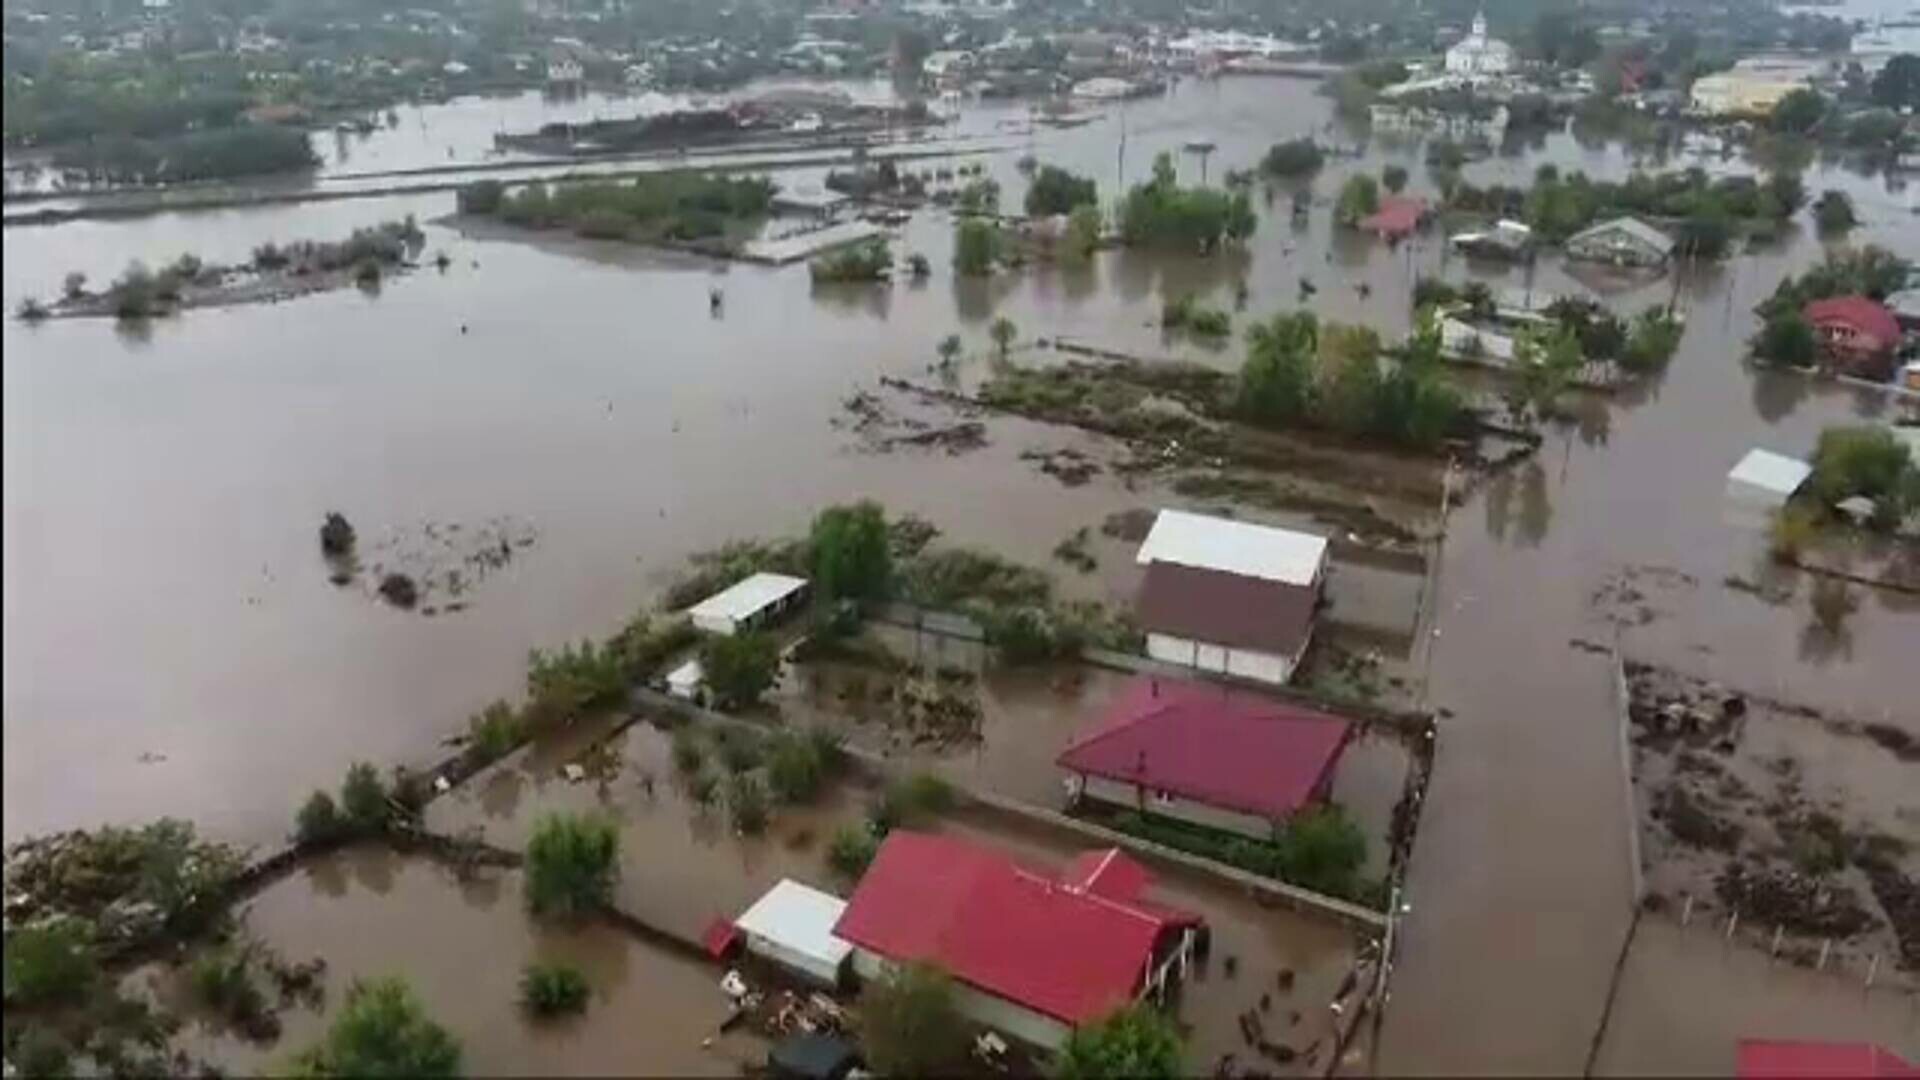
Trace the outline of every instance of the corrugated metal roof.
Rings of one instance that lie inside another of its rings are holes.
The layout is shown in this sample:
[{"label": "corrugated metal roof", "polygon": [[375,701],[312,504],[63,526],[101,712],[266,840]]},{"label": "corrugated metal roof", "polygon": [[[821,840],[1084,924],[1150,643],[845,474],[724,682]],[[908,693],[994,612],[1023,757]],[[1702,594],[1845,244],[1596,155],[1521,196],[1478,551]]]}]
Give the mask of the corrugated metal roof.
[{"label": "corrugated metal roof", "polygon": [[1623,216],[1599,223],[1576,234],[1568,240],[1569,244],[1614,230],[1622,231],[1663,253],[1670,253],[1676,244],[1671,237],[1636,218]]},{"label": "corrugated metal roof", "polygon": [[806,579],[760,571],[694,606],[688,613],[695,619],[746,619],[806,586]]},{"label": "corrugated metal roof", "polygon": [[1286,656],[1296,656],[1311,634],[1318,592],[1308,586],[1162,561],[1149,566],[1136,599],[1136,618],[1142,629],[1217,645],[1254,649]]},{"label": "corrugated metal roof", "polygon": [[827,965],[838,966],[851,951],[852,945],[834,935],[832,930],[846,909],[846,902],[839,898],[790,879],[782,879],[736,920],[735,924],[744,932],[770,941]]},{"label": "corrugated metal roof", "polygon": [[1887,1050],[1873,1044],[1861,1043],[1744,1039],[1739,1042],[1736,1075],[1742,1079],[1851,1077],[1856,1078],[1920,1076],[1920,1071]]},{"label": "corrugated metal roof", "polygon": [[1782,499],[1792,494],[1811,474],[1812,468],[1804,461],[1755,447],[1747,453],[1729,474],[1729,484],[1738,483],[1776,494]]},{"label": "corrugated metal roof", "polygon": [[1314,583],[1326,559],[1327,539],[1312,534],[1164,508],[1136,555],[1139,565],[1166,562],[1305,586]]}]

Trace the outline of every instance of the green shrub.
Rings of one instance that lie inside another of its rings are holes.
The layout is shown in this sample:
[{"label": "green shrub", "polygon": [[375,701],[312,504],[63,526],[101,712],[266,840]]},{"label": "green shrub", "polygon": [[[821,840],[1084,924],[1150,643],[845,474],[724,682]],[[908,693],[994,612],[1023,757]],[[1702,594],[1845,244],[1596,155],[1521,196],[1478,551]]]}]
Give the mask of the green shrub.
[{"label": "green shrub", "polygon": [[[769,740],[766,760],[768,784],[774,796],[785,803],[804,803],[812,800],[828,778],[832,763],[823,755],[823,744],[814,737],[794,732],[783,732]],[[837,752],[839,744],[833,743],[831,748]]]},{"label": "green shrub", "polygon": [[701,660],[704,682],[724,708],[742,708],[755,705],[777,679],[780,661],[778,643],[771,635],[763,632],[743,631],[735,634],[711,637],[702,647]]},{"label": "green shrub", "polygon": [[468,754],[477,762],[486,763],[498,760],[515,749],[526,735],[525,726],[518,712],[504,701],[495,701],[469,720]]},{"label": "green shrub", "polygon": [[837,829],[827,850],[827,861],[834,870],[850,879],[857,879],[863,875],[877,853],[878,842],[870,828],[860,824],[846,824]]},{"label": "green shrub", "polygon": [[581,1013],[586,1009],[590,996],[590,987],[583,973],[568,964],[531,964],[523,970],[520,985],[522,1006],[535,1015],[542,1017]]},{"label": "green shrub", "polygon": [[718,727],[713,731],[713,738],[722,764],[729,773],[737,775],[757,767],[764,758],[764,746],[762,737],[747,728]]},{"label": "green shrub", "polygon": [[754,776],[744,773],[733,776],[729,783],[727,794],[728,810],[735,829],[743,835],[756,835],[763,832],[768,822],[769,812],[765,790]]},{"label": "green shrub", "polygon": [[366,834],[382,831],[387,825],[390,812],[387,789],[372,764],[357,762],[350,767],[342,786],[340,804],[345,825],[355,833]]},{"label": "green shrub", "polygon": [[189,983],[196,999],[204,1006],[236,1022],[245,1023],[266,1013],[266,998],[252,978],[252,957],[245,947],[227,947],[204,953],[195,959],[189,970]]},{"label": "green shrub", "polygon": [[1059,1080],[1106,1080],[1110,1078],[1131,1078],[1135,1080],[1175,1080],[1182,1075],[1183,1040],[1174,1021],[1147,1005],[1139,1004],[1118,1010],[1096,1022],[1072,1031],[1063,1049],[1054,1074]]},{"label": "green shrub", "polygon": [[315,790],[297,814],[295,837],[296,841],[303,844],[324,842],[342,834],[344,823],[334,800],[327,792]]},{"label": "green shrub", "polygon": [[610,706],[624,699],[628,683],[625,657],[612,646],[602,647],[584,640],[578,646],[564,647],[554,653],[535,650],[530,654],[527,681],[528,697],[527,716],[536,725],[573,718],[585,712]]},{"label": "green shrub", "polygon": [[322,1041],[295,1056],[291,1070],[300,1075],[319,1077],[453,1077],[459,1074],[461,1051],[457,1040],[427,1016],[407,984],[396,977],[354,982]]},{"label": "green shrub", "polygon": [[7,931],[4,951],[5,969],[5,998],[7,1003],[30,1007],[46,1005],[74,1004],[84,999],[99,974],[86,928],[76,920],[65,918]]},{"label": "green shrub", "polygon": [[690,775],[699,772],[704,761],[704,749],[695,730],[690,727],[680,727],[672,736],[672,757],[675,768],[682,773]]},{"label": "green shrub", "polygon": [[537,915],[581,916],[608,904],[619,875],[619,832],[614,822],[598,816],[552,813],[540,819],[527,846],[525,869],[525,894],[530,909]]},{"label": "green shrub", "polygon": [[712,805],[717,795],[718,780],[715,775],[703,772],[694,772],[687,777],[687,789],[689,797],[697,806],[705,808]]},{"label": "green shrub", "polygon": [[888,784],[869,808],[868,814],[871,830],[876,836],[884,836],[897,827],[913,827],[952,808],[955,796],[952,787],[936,774],[920,772]]}]

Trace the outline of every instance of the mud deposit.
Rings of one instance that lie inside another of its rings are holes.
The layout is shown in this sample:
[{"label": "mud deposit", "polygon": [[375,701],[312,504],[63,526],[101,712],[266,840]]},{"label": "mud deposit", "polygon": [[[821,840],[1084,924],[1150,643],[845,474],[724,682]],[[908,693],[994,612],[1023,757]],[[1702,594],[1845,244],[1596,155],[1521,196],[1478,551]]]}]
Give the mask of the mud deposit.
[{"label": "mud deposit", "polygon": [[1680,918],[1716,923],[1724,930],[1730,913],[1739,916],[1735,932],[1771,951],[1777,930],[1780,956],[1802,965],[1835,964],[1866,970],[1878,955],[1883,979],[1898,971],[1910,984],[1920,973],[1920,860],[1911,840],[1920,824],[1920,756],[1907,732],[1883,725],[1861,724],[1805,707],[1751,696],[1668,670],[1635,664],[1628,666],[1634,771],[1651,903]]}]

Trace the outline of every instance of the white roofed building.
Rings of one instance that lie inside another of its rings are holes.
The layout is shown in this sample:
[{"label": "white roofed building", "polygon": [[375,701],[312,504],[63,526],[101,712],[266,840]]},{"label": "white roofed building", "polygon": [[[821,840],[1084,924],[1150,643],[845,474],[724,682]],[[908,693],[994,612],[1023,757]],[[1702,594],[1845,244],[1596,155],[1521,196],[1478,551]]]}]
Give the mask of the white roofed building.
[{"label": "white roofed building", "polygon": [[1486,20],[1483,13],[1477,13],[1472,23],[1469,35],[1447,50],[1445,61],[1446,70],[1453,74],[1469,76],[1500,76],[1508,73],[1514,68],[1514,53],[1509,43],[1488,37]]},{"label": "white roofed building", "polygon": [[696,629],[711,633],[731,636],[739,631],[760,625],[792,607],[804,597],[808,584],[805,579],[760,571],[695,605],[687,612]]},{"label": "white roofed building", "polygon": [[1749,451],[1728,474],[1727,488],[1728,516],[1736,524],[1765,528],[1771,518],[1806,481],[1813,471],[1807,462],[1759,448]]},{"label": "white roofed building", "polygon": [[1284,684],[1290,679],[1310,641],[1325,578],[1328,546],[1326,538],[1285,529],[1174,510],[1162,510],[1137,554],[1137,562],[1148,567],[1134,606],[1137,623],[1146,633],[1148,655],[1157,660],[1267,683]]},{"label": "white roofed building", "polygon": [[844,900],[790,879],[783,879],[734,921],[744,938],[747,951],[807,979],[831,987],[839,985],[853,946],[832,933],[847,906]]}]

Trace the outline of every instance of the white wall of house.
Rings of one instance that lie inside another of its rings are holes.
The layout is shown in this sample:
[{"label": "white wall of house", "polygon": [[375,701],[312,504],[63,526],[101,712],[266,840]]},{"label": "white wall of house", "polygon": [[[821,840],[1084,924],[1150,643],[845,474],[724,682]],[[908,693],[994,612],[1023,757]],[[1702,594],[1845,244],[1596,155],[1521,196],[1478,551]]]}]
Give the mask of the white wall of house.
[{"label": "white wall of house", "polygon": [[1226,673],[1273,684],[1284,684],[1289,680],[1298,658],[1254,650],[1237,649],[1210,644],[1168,634],[1150,632],[1147,636],[1147,653],[1153,659],[1218,673]]},{"label": "white wall of house", "polygon": [[838,986],[841,972],[839,967],[821,958],[812,956],[761,935],[748,933],[746,937],[746,946],[749,953],[763,958],[795,974],[828,987]]},{"label": "white wall of house", "polygon": [[[1054,1018],[955,980],[955,1003],[960,1012],[969,1019],[1002,1034],[1050,1051],[1057,1051],[1065,1042],[1071,1030],[1070,1026]],[[857,946],[853,953],[853,969],[864,981],[879,979],[894,966],[890,960]]]},{"label": "white wall of house", "polygon": [[1260,840],[1273,840],[1275,829],[1273,823],[1260,816],[1213,806],[1176,796],[1164,798],[1151,790],[1146,791],[1144,803],[1137,785],[1104,777],[1086,776],[1082,790],[1084,797],[1131,809],[1144,808],[1151,813]]}]

